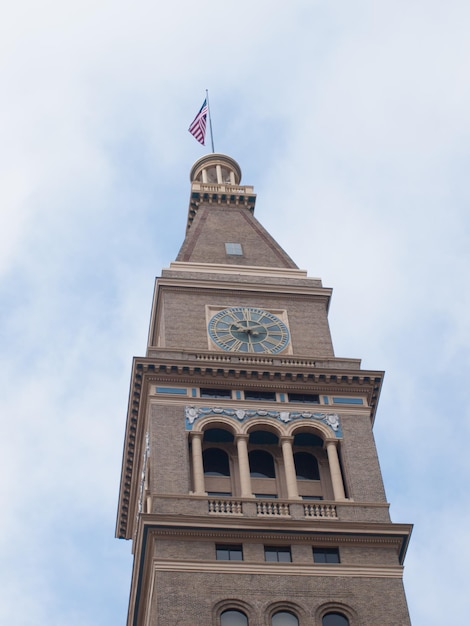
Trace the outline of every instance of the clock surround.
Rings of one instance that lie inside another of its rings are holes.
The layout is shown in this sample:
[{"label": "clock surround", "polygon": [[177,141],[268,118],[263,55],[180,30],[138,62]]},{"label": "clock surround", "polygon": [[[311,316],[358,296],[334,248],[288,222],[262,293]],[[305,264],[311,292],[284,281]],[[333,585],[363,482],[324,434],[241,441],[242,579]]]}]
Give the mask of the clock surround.
[{"label": "clock surround", "polygon": [[282,352],[288,347],[290,340],[290,334],[287,325],[275,314],[260,308],[248,306],[237,306],[223,309],[212,315],[208,325],[209,337],[215,345],[225,351],[258,354],[277,354]]}]

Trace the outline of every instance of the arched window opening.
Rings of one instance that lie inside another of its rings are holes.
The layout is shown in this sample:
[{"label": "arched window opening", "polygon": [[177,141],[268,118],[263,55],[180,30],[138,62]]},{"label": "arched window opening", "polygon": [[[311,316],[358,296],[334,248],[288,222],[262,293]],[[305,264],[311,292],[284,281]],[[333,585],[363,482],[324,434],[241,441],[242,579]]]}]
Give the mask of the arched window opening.
[{"label": "arched window opening", "polygon": [[268,431],[252,431],[249,435],[249,443],[259,445],[267,445],[271,444],[277,445],[279,442],[277,435]]},{"label": "arched window opening", "polygon": [[221,615],[221,626],[248,626],[248,619],[246,615],[242,612],[237,610],[226,610]]},{"label": "arched window opening", "polygon": [[229,458],[227,453],[223,450],[216,448],[209,448],[203,451],[203,456],[204,476],[218,476],[229,477],[230,473]]},{"label": "arched window opening", "polygon": [[249,453],[250,476],[253,478],[275,478],[275,471],[274,460],[271,454],[263,450],[254,450]]},{"label": "arched window opening", "polygon": [[234,441],[234,437],[232,433],[227,430],[219,428],[212,428],[204,431],[204,442],[215,443],[230,443]]},{"label": "arched window opening", "polygon": [[272,620],[272,626],[298,626],[299,624],[298,618],[294,614],[290,612],[284,611],[280,611],[273,615]]},{"label": "arched window opening", "polygon": [[330,612],[325,615],[322,620],[322,626],[349,626],[349,621],[347,617],[340,613],[334,612]]},{"label": "arched window opening", "polygon": [[294,439],[294,446],[300,446],[304,447],[308,446],[319,447],[323,447],[323,440],[318,436],[314,434],[307,432],[303,432],[295,434]]},{"label": "arched window opening", "polygon": [[296,474],[297,480],[320,480],[320,476],[318,462],[316,458],[313,455],[306,452],[296,452],[294,455]]}]

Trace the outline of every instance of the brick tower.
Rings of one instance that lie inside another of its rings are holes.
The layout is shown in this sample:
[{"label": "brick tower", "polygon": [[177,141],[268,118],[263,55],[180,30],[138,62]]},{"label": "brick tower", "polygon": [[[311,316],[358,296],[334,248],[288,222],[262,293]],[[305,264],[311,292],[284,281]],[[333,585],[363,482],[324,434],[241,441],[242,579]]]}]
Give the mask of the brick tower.
[{"label": "brick tower", "polygon": [[242,185],[239,165],[226,155],[212,154],[200,158],[191,169],[191,190],[186,237],[177,258],[156,282],[146,357],[134,357],[125,439],[116,536],[132,540],[134,559],[127,626],[405,626],[410,624],[402,580],[403,564],[412,526],[391,523],[372,431],[384,372],[363,370],[359,360],[334,356],[327,316],[331,292],[319,279],[307,277],[253,216],[256,197],[252,187]]}]

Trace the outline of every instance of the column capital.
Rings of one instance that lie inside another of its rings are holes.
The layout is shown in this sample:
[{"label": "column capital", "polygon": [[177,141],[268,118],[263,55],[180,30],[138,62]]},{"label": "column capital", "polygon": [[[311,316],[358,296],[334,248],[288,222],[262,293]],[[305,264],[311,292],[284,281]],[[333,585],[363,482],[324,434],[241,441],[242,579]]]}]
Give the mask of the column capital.
[{"label": "column capital", "polygon": [[283,443],[293,443],[294,439],[294,436],[290,435],[282,435],[279,439],[281,446],[282,444]]},{"label": "column capital", "polygon": [[332,439],[325,439],[324,442],[325,447],[331,446],[332,445],[336,448],[338,448],[339,439],[335,438],[330,438]]},{"label": "column capital", "polygon": [[247,433],[236,433],[234,437],[236,442],[244,440],[247,441],[249,440],[249,434]]},{"label": "column capital", "polygon": [[197,439],[202,440],[203,438],[204,432],[202,431],[190,431],[190,438],[193,439]]}]

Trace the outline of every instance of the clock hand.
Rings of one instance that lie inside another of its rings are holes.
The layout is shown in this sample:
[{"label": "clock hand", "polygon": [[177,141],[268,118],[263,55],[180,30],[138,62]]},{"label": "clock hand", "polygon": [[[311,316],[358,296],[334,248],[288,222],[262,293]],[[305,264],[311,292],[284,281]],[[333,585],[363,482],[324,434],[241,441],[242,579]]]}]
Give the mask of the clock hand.
[{"label": "clock hand", "polygon": [[236,323],[233,323],[232,326],[234,326],[237,331],[240,331],[245,332],[249,329],[245,326],[242,326]]},{"label": "clock hand", "polygon": [[260,329],[264,332],[266,330],[264,326],[259,324],[256,324],[252,326],[243,326],[234,322],[232,325],[237,331],[247,333],[248,335],[252,334],[257,336],[260,332],[253,332],[257,330],[255,329]]},{"label": "clock hand", "polygon": [[251,326],[247,329],[251,331],[252,331],[256,329],[260,329],[265,330],[265,327],[261,325],[257,324],[253,325],[255,326]]}]

